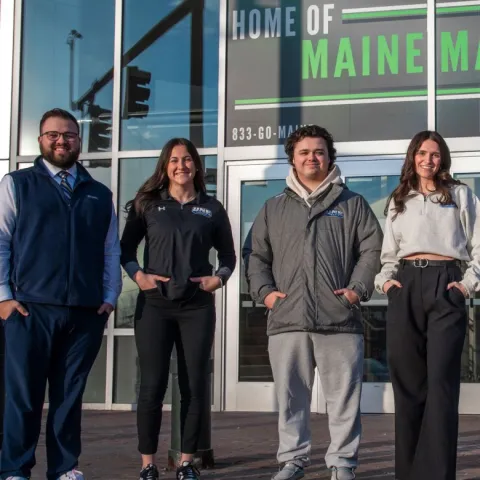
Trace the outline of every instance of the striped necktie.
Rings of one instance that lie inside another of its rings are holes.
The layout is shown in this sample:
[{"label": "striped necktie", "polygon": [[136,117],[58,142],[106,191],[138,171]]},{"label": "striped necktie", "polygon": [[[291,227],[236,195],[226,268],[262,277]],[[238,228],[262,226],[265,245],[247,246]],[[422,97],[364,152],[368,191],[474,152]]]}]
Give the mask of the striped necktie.
[{"label": "striped necktie", "polygon": [[70,175],[69,172],[61,170],[58,174],[61,179],[61,181],[60,185],[64,194],[68,201],[70,201],[73,193],[73,189],[72,188],[68,182],[67,178]]}]

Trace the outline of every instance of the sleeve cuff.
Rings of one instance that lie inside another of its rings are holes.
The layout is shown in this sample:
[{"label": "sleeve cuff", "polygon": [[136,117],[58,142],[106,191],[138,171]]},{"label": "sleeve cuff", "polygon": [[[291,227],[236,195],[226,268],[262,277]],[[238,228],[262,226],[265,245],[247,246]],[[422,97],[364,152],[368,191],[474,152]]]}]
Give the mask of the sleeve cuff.
[{"label": "sleeve cuff", "polygon": [[131,279],[133,280],[134,275],[139,271],[142,270],[140,266],[137,262],[133,262],[133,261],[125,264],[123,268]]},{"label": "sleeve cuff", "polygon": [[12,292],[10,287],[6,285],[2,285],[1,287],[0,285],[0,302],[1,302],[13,299],[13,297]]},{"label": "sleeve cuff", "polygon": [[267,296],[271,293],[278,290],[274,287],[270,285],[265,285],[259,290],[259,294],[258,297],[261,303],[264,304],[264,301]]},{"label": "sleeve cuff", "polygon": [[108,303],[115,307],[118,299],[118,295],[116,293],[112,292],[107,292],[104,297],[104,303]]},{"label": "sleeve cuff", "polygon": [[363,283],[359,282],[353,282],[347,286],[347,289],[354,291],[357,295],[359,297],[359,301],[368,301],[368,293]]},{"label": "sleeve cuff", "polygon": [[464,279],[460,282],[459,282],[466,290],[468,293],[469,298],[471,298],[474,296],[475,292],[475,286],[470,283],[467,279]]}]

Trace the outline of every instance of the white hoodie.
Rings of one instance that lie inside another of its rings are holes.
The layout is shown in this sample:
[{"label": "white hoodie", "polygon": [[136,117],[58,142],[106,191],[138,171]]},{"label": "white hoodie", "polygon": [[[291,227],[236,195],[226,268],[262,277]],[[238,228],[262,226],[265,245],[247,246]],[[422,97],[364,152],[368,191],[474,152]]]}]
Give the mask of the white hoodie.
[{"label": "white hoodie", "polygon": [[297,178],[294,168],[292,167],[286,180],[287,186],[303,199],[310,208],[323,191],[324,192],[331,184],[342,184],[341,173],[339,167],[334,164],[333,169],[329,173],[323,182],[319,184],[315,190],[310,193],[303,186]]}]

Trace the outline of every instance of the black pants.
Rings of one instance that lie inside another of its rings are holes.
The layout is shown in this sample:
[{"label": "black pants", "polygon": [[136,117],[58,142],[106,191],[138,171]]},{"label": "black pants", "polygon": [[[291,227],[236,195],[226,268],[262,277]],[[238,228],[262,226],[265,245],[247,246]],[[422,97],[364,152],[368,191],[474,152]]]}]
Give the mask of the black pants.
[{"label": "black pants", "polygon": [[135,333],[141,377],[137,409],[137,423],[139,442],[138,448],[141,454],[148,455],[156,453],[162,417],[162,405],[168,384],[171,353],[175,343],[178,360],[178,378],[181,397],[181,434],[182,452],[192,454],[196,452],[205,397],[205,389],[208,372],[208,367],[215,330],[215,311],[212,294],[200,290],[188,304],[170,302],[148,294],[142,305],[142,293],[139,299],[136,316],[141,315],[135,322]]},{"label": "black pants", "polygon": [[29,477],[36,462],[35,453],[40,432],[47,379],[49,388],[49,408],[46,426],[47,478],[53,480],[77,466],[81,450],[81,427],[82,399],[88,376],[101,345],[107,314],[97,315],[97,309],[59,306],[34,303],[25,303],[29,315],[25,317],[16,311],[4,322],[5,336],[5,383],[6,397],[4,417],[4,436],[1,457],[1,478],[12,476]]},{"label": "black pants", "polygon": [[447,290],[448,283],[460,280],[462,274],[458,266],[420,268],[409,265],[401,265],[397,276],[403,288],[392,287],[388,292],[389,302],[387,317],[387,346],[389,367],[395,400],[395,460],[396,478],[400,480],[455,480],[456,469],[461,358],[466,332],[467,316],[464,297],[460,290],[454,288]]}]

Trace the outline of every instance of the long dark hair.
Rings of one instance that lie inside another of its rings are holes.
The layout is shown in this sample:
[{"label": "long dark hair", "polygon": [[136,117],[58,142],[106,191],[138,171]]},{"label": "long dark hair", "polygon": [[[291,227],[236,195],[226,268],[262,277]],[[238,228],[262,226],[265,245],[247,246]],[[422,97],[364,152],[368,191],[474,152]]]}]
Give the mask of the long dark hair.
[{"label": "long dark hair", "polygon": [[387,217],[390,202],[393,198],[395,214],[402,213],[405,209],[405,199],[411,190],[418,190],[419,186],[419,181],[415,166],[415,157],[422,145],[427,140],[432,140],[439,146],[440,152],[440,167],[434,178],[436,192],[442,194],[438,202],[443,205],[450,204],[454,204],[450,190],[452,186],[461,184],[463,183],[455,179],[450,175],[451,159],[450,151],[444,139],[438,132],[426,130],[418,133],[413,137],[408,148],[405,160],[401,170],[400,183],[390,196],[387,201],[384,213]]},{"label": "long dark hair", "polygon": [[158,197],[160,190],[168,189],[169,185],[169,179],[167,173],[167,167],[174,147],[179,146],[185,146],[194,163],[196,171],[194,178],[194,186],[196,191],[206,193],[203,165],[199,154],[193,143],[187,139],[183,138],[172,138],[163,147],[153,175],[145,181],[138,191],[134,199],[127,202],[125,209],[128,213],[133,207],[137,214],[143,215],[148,205]]}]

